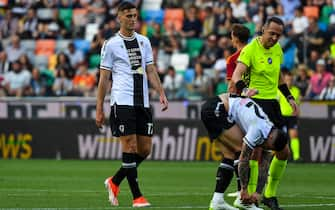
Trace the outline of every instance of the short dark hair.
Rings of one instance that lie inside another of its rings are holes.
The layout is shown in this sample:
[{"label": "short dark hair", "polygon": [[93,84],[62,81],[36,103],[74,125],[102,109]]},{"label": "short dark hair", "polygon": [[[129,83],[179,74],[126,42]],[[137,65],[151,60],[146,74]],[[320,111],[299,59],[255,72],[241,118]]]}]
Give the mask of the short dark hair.
[{"label": "short dark hair", "polygon": [[119,4],[118,9],[118,13],[123,11],[126,10],[134,9],[134,8],[136,9],[137,8],[136,5],[131,2],[127,1],[123,1]]},{"label": "short dark hair", "polygon": [[282,26],[283,26],[284,29],[285,25],[282,19],[278,17],[273,16],[273,17],[268,18],[265,23],[264,26],[268,27],[269,26],[271,22],[273,22]]},{"label": "short dark hair", "polygon": [[233,35],[237,37],[242,43],[247,43],[250,35],[250,33],[249,29],[245,26],[241,24],[233,24],[232,27],[232,31]]},{"label": "short dark hair", "polygon": [[288,141],[288,135],[283,131],[279,129],[275,128],[273,131],[273,143],[274,149],[275,151],[279,151],[283,150],[286,145]]}]

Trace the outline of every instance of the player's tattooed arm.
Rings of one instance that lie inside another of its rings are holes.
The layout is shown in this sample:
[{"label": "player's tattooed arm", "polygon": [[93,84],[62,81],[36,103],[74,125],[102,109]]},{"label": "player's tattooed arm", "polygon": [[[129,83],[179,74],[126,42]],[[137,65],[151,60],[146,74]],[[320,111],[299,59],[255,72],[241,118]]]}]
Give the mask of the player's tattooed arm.
[{"label": "player's tattooed arm", "polygon": [[249,162],[251,154],[253,150],[250,148],[244,143],[243,142],[240,158],[238,168],[238,170],[240,178],[241,186],[242,190],[246,192],[247,190],[248,183],[249,177]]},{"label": "player's tattooed arm", "polygon": [[259,169],[259,175],[257,187],[256,191],[258,194],[262,194],[263,189],[265,185],[268,175],[268,170],[270,162],[272,157],[272,153],[269,151],[263,150],[262,159]]}]

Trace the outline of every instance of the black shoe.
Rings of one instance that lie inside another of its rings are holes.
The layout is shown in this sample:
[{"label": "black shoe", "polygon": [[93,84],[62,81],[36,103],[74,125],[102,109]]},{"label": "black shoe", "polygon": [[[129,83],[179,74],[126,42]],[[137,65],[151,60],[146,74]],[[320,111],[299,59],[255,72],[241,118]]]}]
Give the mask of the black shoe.
[{"label": "black shoe", "polygon": [[267,206],[272,210],[283,210],[283,209],[279,207],[278,201],[276,197],[272,197],[268,198],[264,197],[263,198],[261,202],[265,205]]}]

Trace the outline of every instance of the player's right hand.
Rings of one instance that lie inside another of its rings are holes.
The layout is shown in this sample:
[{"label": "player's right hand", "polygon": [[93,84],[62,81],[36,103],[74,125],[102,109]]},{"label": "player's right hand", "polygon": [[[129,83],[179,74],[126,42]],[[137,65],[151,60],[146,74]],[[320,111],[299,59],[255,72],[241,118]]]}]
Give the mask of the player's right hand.
[{"label": "player's right hand", "polygon": [[102,127],[104,123],[105,118],[104,113],[105,112],[99,111],[97,109],[96,114],[96,125],[98,128],[102,128]]}]

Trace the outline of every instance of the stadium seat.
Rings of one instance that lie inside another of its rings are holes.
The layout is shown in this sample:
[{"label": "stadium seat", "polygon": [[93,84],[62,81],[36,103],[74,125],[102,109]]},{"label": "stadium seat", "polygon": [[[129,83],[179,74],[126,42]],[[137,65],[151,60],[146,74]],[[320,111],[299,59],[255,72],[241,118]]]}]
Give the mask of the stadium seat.
[{"label": "stadium seat", "polygon": [[20,44],[26,51],[33,52],[35,51],[35,46],[36,48],[35,44],[36,46],[35,40],[22,40],[21,39]]},{"label": "stadium seat", "polygon": [[154,22],[161,24],[163,23],[164,15],[164,10],[142,10],[141,12],[141,16],[143,20],[147,23]]},{"label": "stadium seat", "polygon": [[175,26],[174,27],[176,31],[180,31],[183,25],[184,15],[184,10],[182,9],[165,9],[164,22],[164,27],[167,29],[169,29],[171,24]]},{"label": "stadium seat", "polygon": [[98,31],[99,25],[96,23],[91,23],[86,25],[85,34],[85,39],[91,41],[93,40],[93,38]]},{"label": "stadium seat", "polygon": [[8,5],[8,0],[0,0],[0,7],[4,7]]},{"label": "stadium seat", "polygon": [[175,69],[177,73],[182,73],[182,75],[187,68],[188,68],[189,62],[189,55],[185,53],[173,53],[171,57],[171,64]]},{"label": "stadium seat", "polygon": [[161,9],[161,5],[163,1],[164,0],[143,0],[141,8],[141,10],[159,10]]},{"label": "stadium seat", "polygon": [[49,56],[55,53],[56,43],[56,41],[52,39],[41,39],[36,41],[36,45],[35,54],[38,55],[42,55]]},{"label": "stadium seat", "polygon": [[89,51],[90,47],[90,41],[83,39],[77,39],[73,41],[74,44],[76,49],[79,50],[80,50],[85,54]]},{"label": "stadium seat", "polygon": [[59,40],[57,40],[56,43],[56,53],[63,52],[67,49],[68,46],[71,41],[72,40],[61,39]]},{"label": "stadium seat", "polygon": [[93,54],[89,56],[89,67],[90,69],[94,69],[98,67],[99,67],[100,63],[100,54]]},{"label": "stadium seat", "polygon": [[184,75],[184,80],[186,84],[191,84],[193,81],[195,77],[195,70],[191,68],[189,68],[185,70]]},{"label": "stadium seat", "polygon": [[219,82],[216,87],[215,94],[216,95],[220,95],[222,93],[226,93],[228,88],[228,84],[224,82]]},{"label": "stadium seat", "polygon": [[254,36],[256,29],[256,24],[253,22],[247,22],[242,25],[246,26],[249,30],[250,32],[250,36]]},{"label": "stadium seat", "polygon": [[87,9],[83,9],[79,8],[81,9],[75,9],[73,10],[73,14],[72,18],[74,26],[83,26],[87,24],[87,20],[86,16],[88,12],[88,10]]},{"label": "stadium seat", "polygon": [[63,21],[65,26],[67,30],[70,30],[71,29],[72,19],[73,12],[72,9],[65,8],[61,8],[60,10],[59,8],[59,19]]},{"label": "stadium seat", "polygon": [[324,23],[328,25],[329,24],[330,16],[333,11],[333,8],[330,6],[327,5],[323,6],[321,11],[320,18],[319,20]]},{"label": "stadium seat", "polygon": [[203,45],[203,39],[197,38],[190,38],[186,40],[186,50],[188,54],[190,57],[191,58],[197,57],[198,56]]},{"label": "stadium seat", "polygon": [[319,29],[324,32],[326,32],[328,27],[326,23],[319,21],[318,24]]},{"label": "stadium seat", "polygon": [[53,16],[53,12],[52,9],[42,8],[44,9],[37,9],[37,16],[39,20],[46,21],[51,20]]},{"label": "stadium seat", "polygon": [[292,44],[284,53],[284,62],[282,66],[283,67],[284,67],[290,70],[294,68],[296,56],[296,48],[297,48],[295,44]]},{"label": "stadium seat", "polygon": [[314,18],[319,19],[319,8],[316,6],[305,6],[304,9],[304,15],[309,18]]},{"label": "stadium seat", "polygon": [[44,70],[48,68],[48,56],[42,55],[36,55],[34,59],[34,66],[38,68],[40,71]]}]

